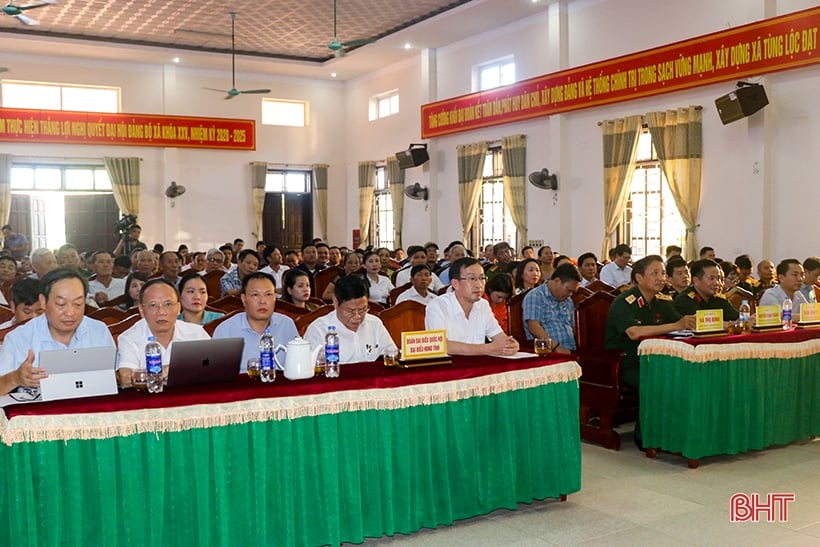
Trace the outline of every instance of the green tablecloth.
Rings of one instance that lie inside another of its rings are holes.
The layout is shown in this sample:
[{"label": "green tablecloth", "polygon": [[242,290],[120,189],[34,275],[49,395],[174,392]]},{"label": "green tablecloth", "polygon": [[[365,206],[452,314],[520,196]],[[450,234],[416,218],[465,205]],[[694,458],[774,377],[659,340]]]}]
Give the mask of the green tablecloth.
[{"label": "green tablecloth", "polygon": [[[61,441],[19,442],[0,448],[6,479],[0,490],[0,516],[4,537],[15,545],[315,545],[359,542],[369,536],[411,532],[525,502],[572,493],[580,489],[580,449],[577,380],[567,380],[480,396],[463,396],[444,403],[420,404],[387,410],[362,410],[224,426]],[[460,382],[447,382],[444,388],[458,390]]]},{"label": "green tablecloth", "polygon": [[813,340],[796,343],[770,344],[743,343],[737,344],[705,344],[693,346],[681,341],[652,339],[641,342],[640,417],[644,446],[679,453],[688,458],[695,459],[718,454],[734,454],[775,445],[782,445],[820,435],[820,341]]}]

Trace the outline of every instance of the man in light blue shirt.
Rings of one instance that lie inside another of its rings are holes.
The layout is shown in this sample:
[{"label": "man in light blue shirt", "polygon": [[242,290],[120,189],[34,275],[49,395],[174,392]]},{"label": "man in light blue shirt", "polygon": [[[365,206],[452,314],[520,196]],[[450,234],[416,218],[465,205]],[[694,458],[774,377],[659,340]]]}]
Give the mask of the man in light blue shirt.
[{"label": "man in light blue shirt", "polygon": [[599,279],[603,282],[615,288],[630,285],[632,268],[628,265],[631,259],[631,248],[625,244],[618,244],[613,251],[614,255],[613,261],[605,265],[600,272]]},{"label": "man in light blue shirt", "polygon": [[84,315],[88,281],[75,268],[58,268],[47,273],[41,281],[40,305],[46,309],[44,314],[13,330],[6,337],[0,353],[0,394],[6,394],[20,387],[38,387],[41,379],[48,377],[45,369],[37,367],[40,352],[44,350],[55,350],[97,347],[114,347],[114,341],[106,325]]},{"label": "man in light blue shirt", "polygon": [[[259,358],[259,341],[264,329],[268,328],[274,339],[274,345],[285,345],[299,335],[293,320],[282,314],[274,313],[276,301],[275,283],[271,275],[263,272],[253,272],[242,279],[242,291],[240,296],[245,309],[244,313],[237,314],[218,325],[213,334],[213,339],[242,337],[245,341],[240,370],[246,372],[248,358]],[[281,365],[285,365],[286,353],[281,350],[274,354]]]}]

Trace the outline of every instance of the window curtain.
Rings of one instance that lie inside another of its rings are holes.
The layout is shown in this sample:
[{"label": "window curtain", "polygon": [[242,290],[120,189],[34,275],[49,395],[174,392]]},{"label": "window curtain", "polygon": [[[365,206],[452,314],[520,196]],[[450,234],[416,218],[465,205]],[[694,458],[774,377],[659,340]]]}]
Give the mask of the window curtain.
[{"label": "window curtain", "polygon": [[138,217],[140,210],[140,158],[134,157],[121,158],[109,157],[104,157],[104,164],[112,185],[112,189],[115,200],[123,215],[133,214]]},{"label": "window curtain", "polygon": [[601,255],[602,259],[606,259],[611,246],[611,239],[621,220],[630,188],[629,182],[634,172],[638,140],[642,124],[642,116],[631,116],[622,119],[606,120],[601,123],[603,136],[604,184],[604,210],[605,232]]},{"label": "window curtain", "polygon": [[255,229],[255,235],[257,239],[264,241],[263,232],[263,216],[265,200],[265,186],[268,167],[267,162],[251,162],[252,176],[252,199],[254,215]]},{"label": "window curtain", "polygon": [[394,157],[386,160],[386,175],[392,201],[394,230],[393,238],[394,248],[402,248],[402,243],[401,239],[402,231],[405,177],[405,171],[399,167],[399,162]]},{"label": "window curtain", "polygon": [[696,233],[697,221],[701,193],[702,173],[702,106],[690,106],[664,112],[653,112],[646,115],[647,124],[663,171],[686,229],[685,256],[691,258],[698,257],[698,247]]},{"label": "window curtain", "polygon": [[488,142],[482,142],[457,146],[457,157],[458,177],[460,210],[463,229],[463,241],[468,241],[468,236],[477,214],[484,164],[488,150]]},{"label": "window curtain", "polygon": [[505,204],[517,229],[518,238],[516,250],[520,251],[527,243],[528,236],[527,231],[526,195],[526,135],[515,135],[502,138],[503,184]]},{"label": "window curtain", "polygon": [[358,163],[358,174],[360,207],[359,218],[361,243],[359,247],[366,246],[368,240],[374,195],[376,165],[375,161],[363,161]]},{"label": "window curtain", "polygon": [[328,213],[327,204],[328,173],[329,165],[325,164],[314,164],[312,167],[312,172],[315,183],[315,188],[314,193],[316,200],[318,215],[322,240],[327,240],[327,217]]},{"label": "window curtain", "polygon": [[[11,183],[12,155],[8,154],[0,154],[0,219],[4,225],[9,223],[11,204]],[[18,225],[18,231],[24,231]]]}]

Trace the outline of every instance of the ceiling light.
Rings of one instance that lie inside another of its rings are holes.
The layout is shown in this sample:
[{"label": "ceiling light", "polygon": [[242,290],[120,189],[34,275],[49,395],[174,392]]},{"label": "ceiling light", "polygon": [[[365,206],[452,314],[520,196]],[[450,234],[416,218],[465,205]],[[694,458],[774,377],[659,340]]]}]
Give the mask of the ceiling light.
[{"label": "ceiling light", "polygon": [[178,57],[174,57],[172,60],[172,62],[176,63],[180,63],[181,59]]},{"label": "ceiling light", "polygon": [[331,75],[332,78],[336,78],[337,77],[337,73],[336,72],[332,72]]},{"label": "ceiling light", "polygon": [[407,41],[404,45],[404,49],[407,50],[413,49],[412,48],[412,44],[408,42]]}]

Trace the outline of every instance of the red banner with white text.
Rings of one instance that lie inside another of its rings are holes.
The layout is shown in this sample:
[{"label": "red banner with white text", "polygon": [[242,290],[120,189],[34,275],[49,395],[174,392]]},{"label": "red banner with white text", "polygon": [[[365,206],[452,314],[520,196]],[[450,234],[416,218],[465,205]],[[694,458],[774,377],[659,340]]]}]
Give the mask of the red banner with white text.
[{"label": "red banner with white text", "polygon": [[44,110],[10,109],[0,108],[0,141],[15,142],[85,144],[166,147],[204,148],[230,150],[255,150],[255,120],[136,114],[119,114]]},{"label": "red banner with white text", "polygon": [[633,99],[819,63],[818,30],[820,26],[820,6],[810,9],[753,23],[652,49],[533,78],[505,87],[434,102],[421,107],[422,138],[429,138]]}]

